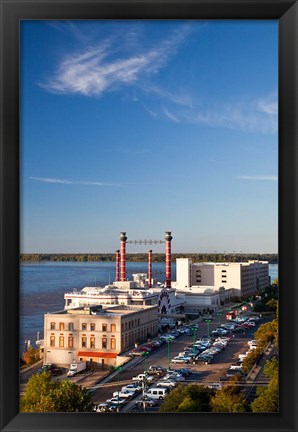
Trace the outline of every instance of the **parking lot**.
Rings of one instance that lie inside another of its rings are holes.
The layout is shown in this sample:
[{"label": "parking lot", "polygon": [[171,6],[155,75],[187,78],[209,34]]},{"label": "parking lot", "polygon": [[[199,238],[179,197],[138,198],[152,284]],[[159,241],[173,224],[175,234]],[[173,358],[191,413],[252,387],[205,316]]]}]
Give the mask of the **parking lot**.
[{"label": "parking lot", "polygon": [[[208,364],[194,364],[191,362],[186,364],[180,363],[170,363],[170,368],[175,370],[186,367],[193,373],[178,383],[184,385],[191,383],[204,384],[206,385],[219,382],[221,377],[225,375],[231,364],[237,361],[239,354],[247,352],[248,347],[247,342],[252,338],[259,325],[269,319],[261,319],[253,328],[247,329],[245,333],[235,333],[229,332],[228,336],[230,340],[225,349],[215,355],[212,361]],[[208,325],[204,322],[199,322],[195,337],[184,334],[179,336],[171,342],[169,348],[167,342],[149,354],[146,359],[146,369],[154,365],[159,365],[168,370],[168,348],[170,351],[170,360],[179,355],[179,353],[183,352],[185,347],[193,345],[194,341],[201,338],[219,326],[218,321],[213,321]],[[99,384],[92,395],[93,402],[97,405],[112,397],[112,393],[116,392],[126,385],[132,383],[132,378],[139,374],[144,373],[145,361],[144,357],[137,357],[132,361],[132,365],[128,364],[127,367],[118,374],[109,382],[105,384]],[[141,399],[141,393],[122,407],[120,411],[126,411],[137,412],[144,411],[142,407],[136,409],[135,402]],[[162,401],[158,401],[154,407],[146,407],[146,412],[157,411]],[[161,380],[161,377],[154,377],[154,380],[150,387],[155,387],[157,382]],[[226,321],[222,319],[222,324]]]}]

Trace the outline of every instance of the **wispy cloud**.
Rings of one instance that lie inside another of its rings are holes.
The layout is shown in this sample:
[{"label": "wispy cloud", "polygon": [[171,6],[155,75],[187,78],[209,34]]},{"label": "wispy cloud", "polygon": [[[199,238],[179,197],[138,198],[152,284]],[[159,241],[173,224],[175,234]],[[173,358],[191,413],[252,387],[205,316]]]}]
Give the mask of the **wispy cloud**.
[{"label": "wispy cloud", "polygon": [[163,107],[163,111],[166,117],[173,121],[177,123],[180,123],[180,120],[174,116],[174,115],[170,113],[166,107]]},{"label": "wispy cloud", "polygon": [[30,181],[31,180],[39,182],[53,184],[74,185],[96,186],[104,187],[107,186],[123,187],[123,185],[122,184],[108,183],[93,181],[77,181],[65,179],[50,178],[40,177],[30,177]]},{"label": "wispy cloud", "polygon": [[277,92],[273,92],[273,93],[266,97],[258,100],[256,102],[256,106],[259,111],[270,115],[277,115],[278,113],[278,105]]},{"label": "wispy cloud", "polygon": [[168,104],[169,108],[162,107],[160,111],[160,118],[166,118],[171,121],[176,122],[194,124],[215,128],[223,128],[253,133],[272,134],[276,133],[278,129],[277,104],[277,99],[271,96],[260,99],[230,101],[222,104],[213,104],[209,102],[197,104],[187,107],[177,103]]},{"label": "wispy cloud", "polygon": [[123,85],[132,84],[158,73],[160,69],[166,65],[168,61],[176,52],[178,48],[185,39],[190,29],[186,26],[170,34],[168,38],[163,40],[159,44],[148,49],[140,49],[129,55],[125,49],[121,50],[121,42],[115,37],[107,39],[98,44],[67,56],[60,62],[54,75],[45,82],[40,84],[46,90],[51,92],[65,94],[79,94],[87,96],[101,96],[104,92],[114,90]]},{"label": "wispy cloud", "polygon": [[278,176],[273,176],[255,175],[251,176],[243,175],[242,176],[238,176],[237,178],[243,180],[251,180],[268,181],[276,181],[278,180]]}]

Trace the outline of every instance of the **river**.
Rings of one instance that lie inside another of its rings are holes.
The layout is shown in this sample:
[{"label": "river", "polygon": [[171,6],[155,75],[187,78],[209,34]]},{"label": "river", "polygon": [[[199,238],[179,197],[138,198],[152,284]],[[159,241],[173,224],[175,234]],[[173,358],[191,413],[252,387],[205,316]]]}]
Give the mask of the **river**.
[{"label": "river", "polygon": [[[115,280],[115,262],[94,262],[90,263],[64,262],[41,262],[43,263],[21,264],[20,270],[20,352],[24,351],[24,342],[29,339],[33,343],[36,341],[38,332],[40,332],[40,338],[43,338],[43,315],[48,312],[58,311],[64,309],[64,293],[72,291],[75,288],[79,290],[86,286],[103,286]],[[138,263],[134,262],[126,262],[127,277],[131,279],[133,273],[147,272],[147,263],[143,262]],[[165,281],[165,263],[153,263],[153,277],[161,281]],[[272,280],[278,277],[278,264],[269,264],[269,274]],[[176,280],[176,265],[172,263],[172,279]]]}]

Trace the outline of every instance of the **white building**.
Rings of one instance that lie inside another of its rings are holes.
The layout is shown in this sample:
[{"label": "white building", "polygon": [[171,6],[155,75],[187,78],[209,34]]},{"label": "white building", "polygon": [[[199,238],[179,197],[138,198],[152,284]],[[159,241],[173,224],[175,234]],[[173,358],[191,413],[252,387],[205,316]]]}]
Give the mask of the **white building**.
[{"label": "white building", "polygon": [[65,309],[67,310],[80,307],[96,305],[100,305],[104,308],[108,308],[112,305],[122,305],[143,306],[158,305],[158,315],[160,319],[160,325],[175,323],[179,318],[183,318],[181,312],[181,308],[184,304],[184,300],[176,294],[176,290],[172,288],[167,288],[162,284],[153,281],[154,285],[148,289],[146,274],[135,274],[132,281],[118,281],[104,287],[86,287],[81,290],[75,290],[64,294],[65,304]]},{"label": "white building", "polygon": [[233,296],[238,297],[247,297],[254,294],[259,290],[263,289],[269,285],[269,266],[267,261],[252,261],[236,263],[232,262],[228,263],[193,263],[191,259],[187,258],[178,258],[176,261],[176,282],[171,285],[179,290],[196,286],[212,287],[217,290],[222,287],[226,290],[233,289]]}]

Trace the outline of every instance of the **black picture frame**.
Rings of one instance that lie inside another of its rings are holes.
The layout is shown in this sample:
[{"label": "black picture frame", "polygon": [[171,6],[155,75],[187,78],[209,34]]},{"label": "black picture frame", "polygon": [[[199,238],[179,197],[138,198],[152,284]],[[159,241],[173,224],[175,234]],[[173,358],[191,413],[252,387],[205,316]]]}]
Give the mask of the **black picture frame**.
[{"label": "black picture frame", "polygon": [[[0,0],[1,8],[1,166],[1,289],[0,293],[1,347],[0,379],[1,387],[1,431],[90,431],[133,431],[183,431],[197,430],[204,431],[280,431],[288,432],[297,430],[297,308],[297,196],[297,165],[298,109],[297,99],[298,79],[298,6],[295,0],[251,0],[141,1],[99,1],[68,0],[56,1]],[[73,414],[31,414],[19,413],[19,355],[18,351],[19,285],[19,211],[20,207],[19,184],[19,20],[30,19],[105,19],[274,19],[279,21],[279,231],[279,270],[280,300],[279,307],[280,321],[279,332],[280,354],[280,402],[279,413],[216,414],[212,413],[184,414],[129,414],[103,415],[83,413]]]}]

